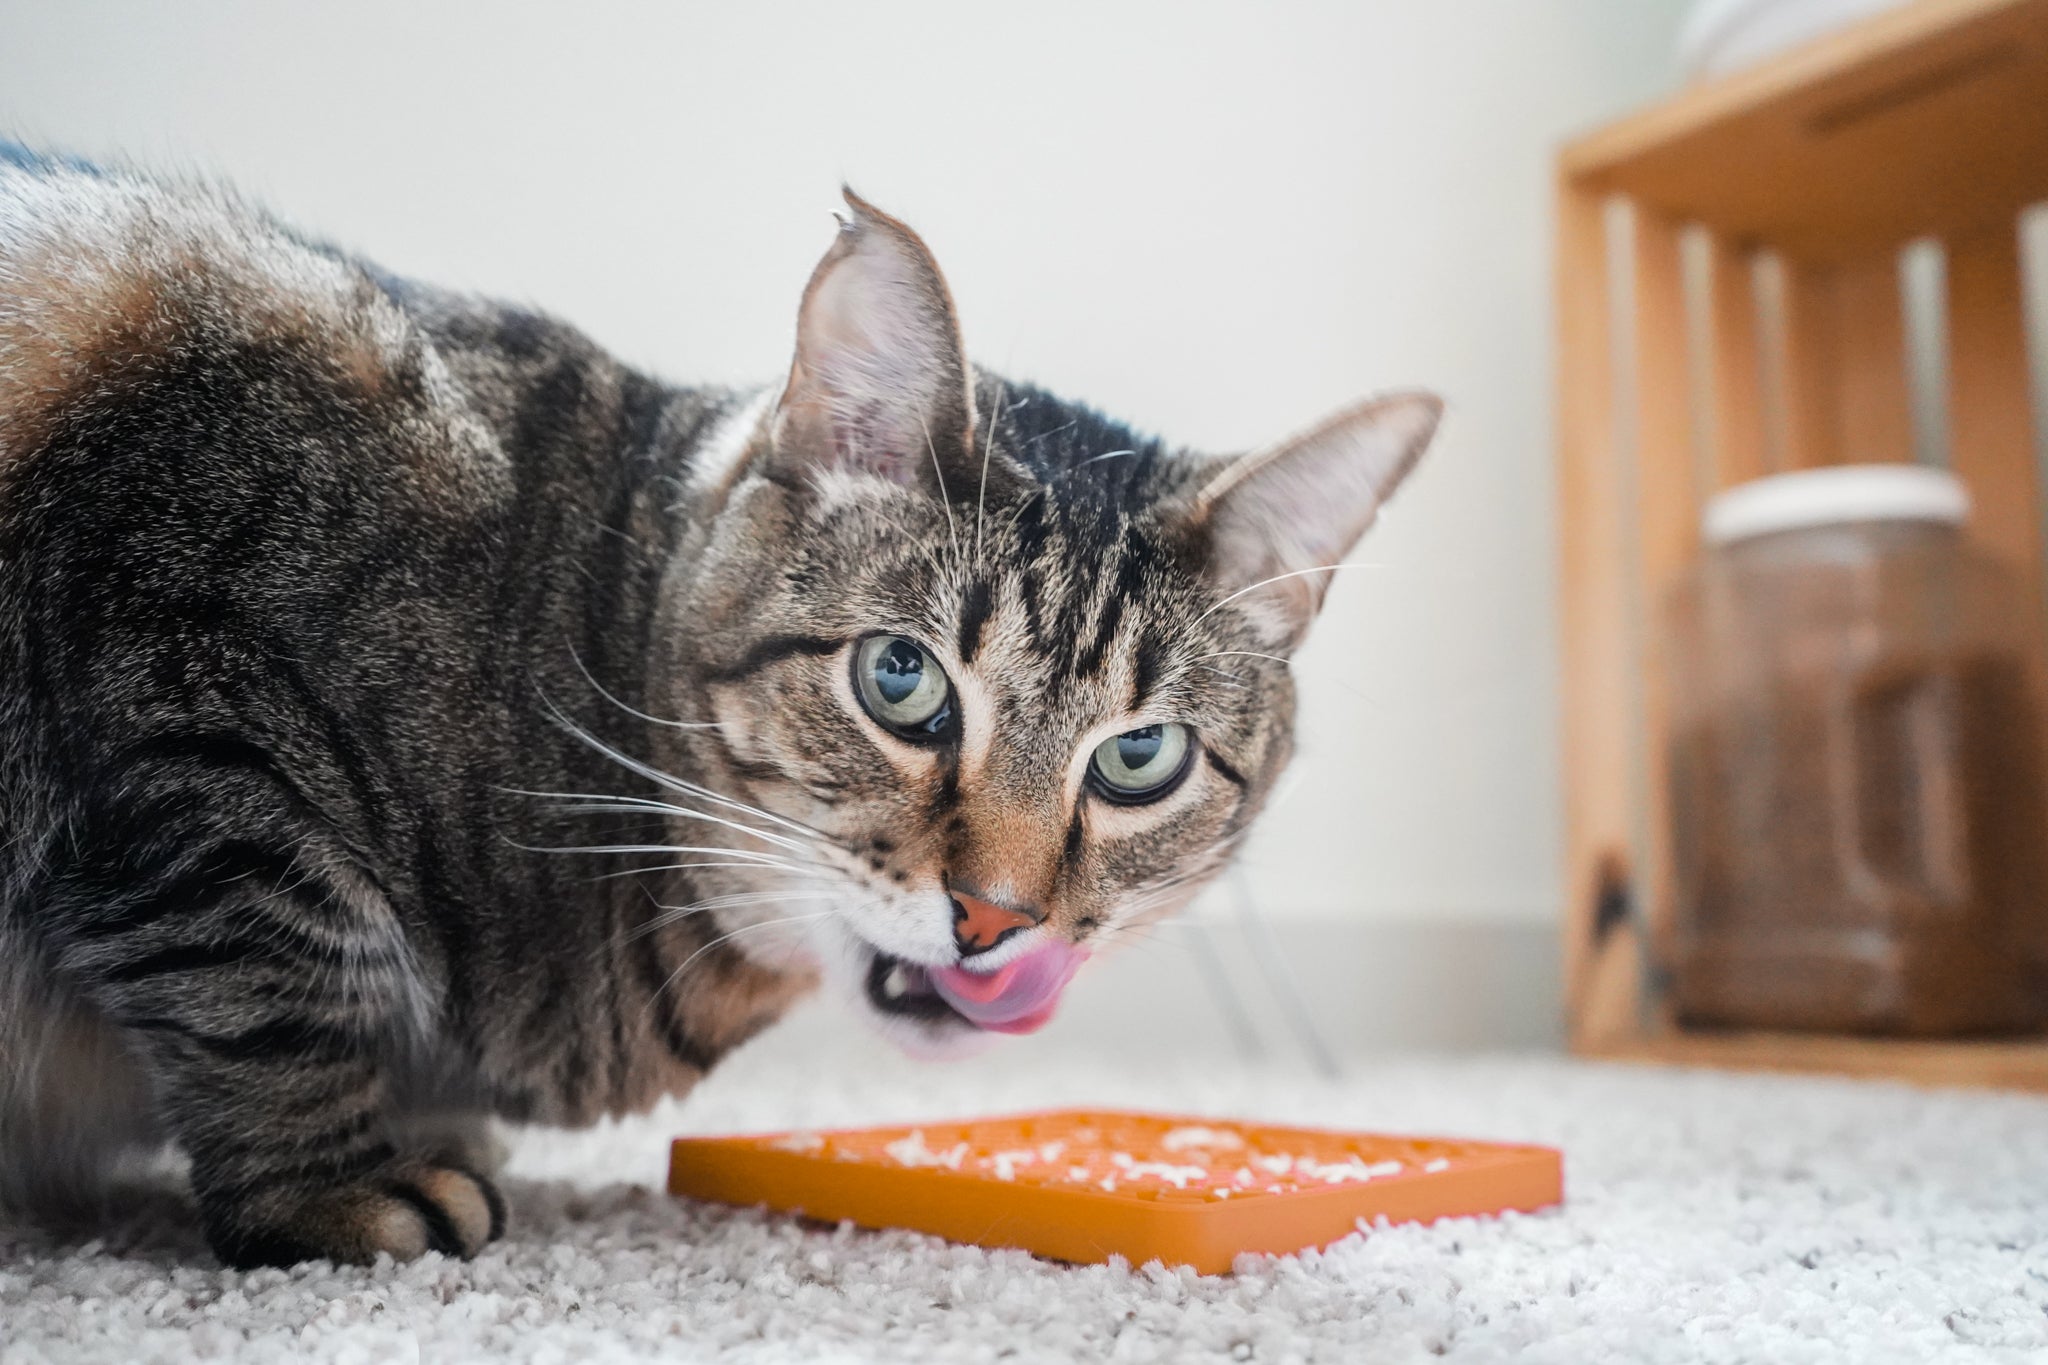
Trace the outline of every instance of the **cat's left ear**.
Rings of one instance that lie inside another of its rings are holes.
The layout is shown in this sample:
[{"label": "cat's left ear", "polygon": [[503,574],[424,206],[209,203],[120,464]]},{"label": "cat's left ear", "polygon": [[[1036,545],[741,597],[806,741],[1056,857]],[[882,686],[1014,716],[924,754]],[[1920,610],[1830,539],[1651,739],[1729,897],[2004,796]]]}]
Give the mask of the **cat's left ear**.
[{"label": "cat's left ear", "polygon": [[950,293],[935,260],[915,231],[844,189],[848,209],[836,239],[814,271],[801,304],[795,357],[775,416],[773,459],[782,475],[800,476],[821,466],[868,474],[935,491],[963,477],[975,422],[972,379]]},{"label": "cat's left ear", "polygon": [[1333,573],[1425,451],[1442,415],[1442,401],[1424,392],[1385,396],[1343,411],[1291,439],[1257,453],[1225,461],[1196,494],[1190,518],[1208,532],[1212,581],[1223,594],[1238,594],[1247,612],[1264,623],[1267,642],[1284,651],[1296,647],[1320,608]]}]

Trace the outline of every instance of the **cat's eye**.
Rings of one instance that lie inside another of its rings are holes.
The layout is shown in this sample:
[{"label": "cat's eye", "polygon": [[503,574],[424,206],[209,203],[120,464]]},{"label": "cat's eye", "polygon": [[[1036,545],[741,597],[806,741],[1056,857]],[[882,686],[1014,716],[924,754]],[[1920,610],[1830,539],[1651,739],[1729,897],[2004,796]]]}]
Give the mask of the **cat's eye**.
[{"label": "cat's eye", "polygon": [[886,728],[908,739],[934,739],[949,730],[953,714],[950,683],[942,669],[925,649],[903,636],[877,634],[862,641],[855,651],[853,664],[855,691],[868,714]]},{"label": "cat's eye", "polygon": [[1110,800],[1125,804],[1136,804],[1158,799],[1172,789],[1184,774],[1191,749],[1189,733],[1184,725],[1170,722],[1146,726],[1111,737],[1097,746],[1090,765],[1097,790]]}]

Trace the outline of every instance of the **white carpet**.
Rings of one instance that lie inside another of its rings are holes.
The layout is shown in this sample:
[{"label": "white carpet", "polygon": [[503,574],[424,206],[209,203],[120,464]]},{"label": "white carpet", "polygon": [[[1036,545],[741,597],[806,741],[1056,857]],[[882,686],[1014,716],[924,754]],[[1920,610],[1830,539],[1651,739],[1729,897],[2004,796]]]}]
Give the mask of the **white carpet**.
[{"label": "white carpet", "polygon": [[[682,1106],[595,1133],[520,1137],[507,1179],[514,1231],[476,1261],[238,1274],[218,1269],[170,1197],[142,1201],[121,1226],[86,1244],[0,1226],[0,1358],[10,1365],[50,1362],[601,1360],[869,1361],[1306,1360],[1915,1362],[2048,1359],[2048,1100],[1832,1082],[1599,1067],[1544,1058],[1359,1063],[1341,1084],[1237,1064],[1159,1069],[1076,1063],[1028,1047],[942,1068],[897,1061],[866,1043],[799,1032],[744,1056]],[[1548,1215],[1379,1230],[1302,1258],[1245,1259],[1234,1276],[1206,1278],[1154,1268],[1066,1267],[900,1234],[873,1234],[684,1204],[660,1194],[667,1136],[679,1132],[933,1117],[1083,1101],[1558,1144],[1567,1151],[1568,1207]]]}]

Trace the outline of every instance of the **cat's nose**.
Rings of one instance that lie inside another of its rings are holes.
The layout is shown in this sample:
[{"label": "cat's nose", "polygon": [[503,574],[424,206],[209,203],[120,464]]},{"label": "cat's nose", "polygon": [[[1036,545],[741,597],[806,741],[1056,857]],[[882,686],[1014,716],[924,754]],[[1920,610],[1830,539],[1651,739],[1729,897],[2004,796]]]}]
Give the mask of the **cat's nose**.
[{"label": "cat's nose", "polygon": [[949,888],[953,912],[953,934],[958,950],[964,958],[992,950],[1014,933],[1035,926],[1044,919],[1044,911],[1033,908],[1014,909],[1002,906],[955,888]]}]

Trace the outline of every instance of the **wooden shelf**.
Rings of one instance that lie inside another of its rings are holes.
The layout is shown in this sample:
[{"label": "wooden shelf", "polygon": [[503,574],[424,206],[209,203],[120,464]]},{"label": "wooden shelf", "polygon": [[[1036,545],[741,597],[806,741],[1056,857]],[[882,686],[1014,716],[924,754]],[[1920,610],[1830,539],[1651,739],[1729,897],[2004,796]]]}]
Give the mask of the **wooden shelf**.
[{"label": "wooden shelf", "polygon": [[1706,224],[1735,239],[1763,239],[1794,255],[1825,260],[1881,243],[1925,235],[1958,236],[2003,216],[2013,204],[2048,198],[2048,4],[2040,0],[1921,0],[1594,133],[1565,150],[1560,169],[1586,189],[1629,196],[1674,218]]},{"label": "wooden shelf", "polygon": [[1677,1031],[1658,985],[1669,965],[1674,895],[1666,788],[1669,702],[1657,665],[1661,601],[1696,554],[1700,507],[1709,493],[1769,472],[1836,463],[1912,460],[1915,441],[1900,253],[1914,239],[1932,238],[1945,260],[1946,449],[1975,501],[1970,535],[2048,603],[2048,483],[2032,395],[2019,240],[2020,214],[2048,198],[2048,0],[1918,0],[1597,131],[1562,150],[1557,167],[1558,474],[1560,494],[1560,610],[1567,843],[1565,946],[1570,1039],[1586,1055],[1698,1065],[1838,1072],[1932,1083],[2048,1089],[2048,1041],[1938,1043]]},{"label": "wooden shelf", "polygon": [[2037,1040],[1931,1041],[1761,1033],[1706,1033],[1697,1032],[1606,1043],[1582,1049],[1581,1054],[1609,1060],[1724,1069],[1833,1074],[1897,1080],[1920,1085],[2048,1091],[2048,1044]]}]

